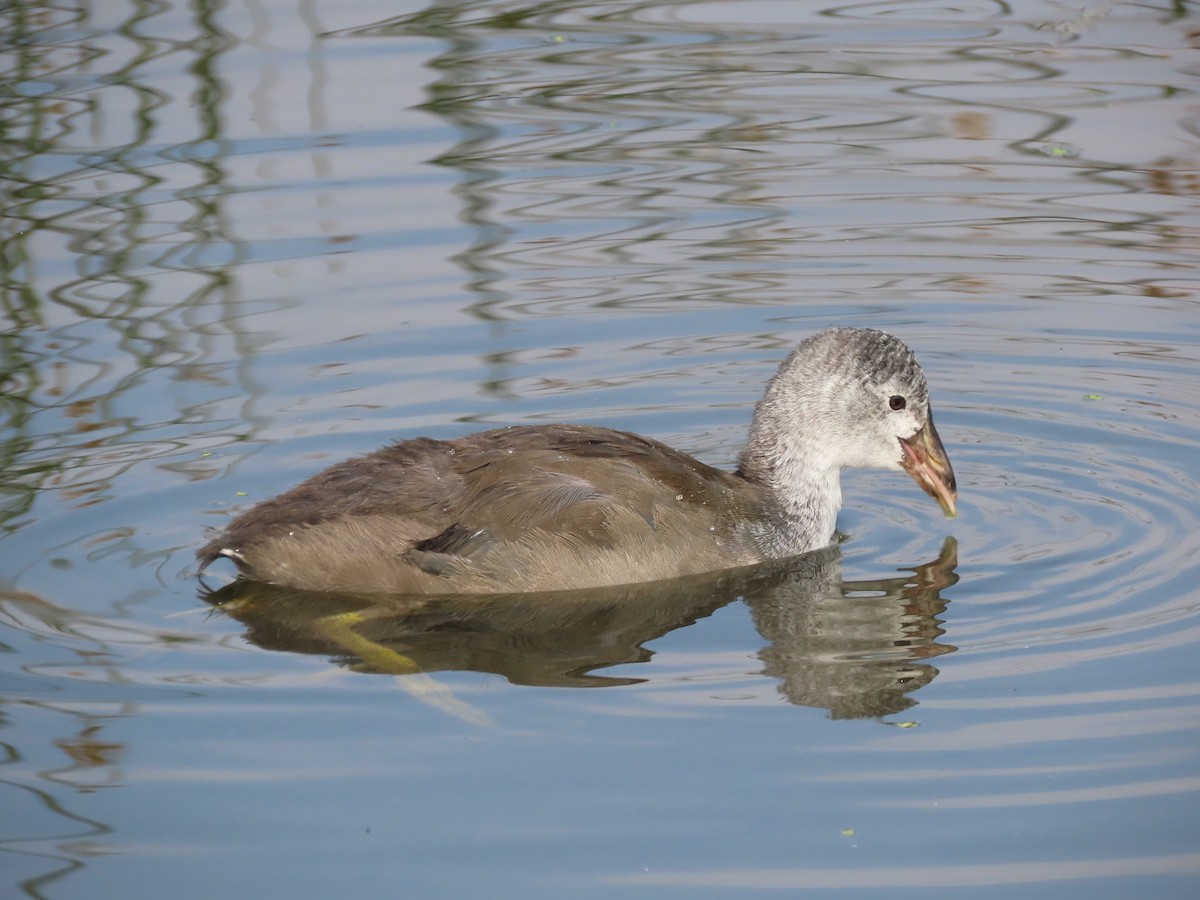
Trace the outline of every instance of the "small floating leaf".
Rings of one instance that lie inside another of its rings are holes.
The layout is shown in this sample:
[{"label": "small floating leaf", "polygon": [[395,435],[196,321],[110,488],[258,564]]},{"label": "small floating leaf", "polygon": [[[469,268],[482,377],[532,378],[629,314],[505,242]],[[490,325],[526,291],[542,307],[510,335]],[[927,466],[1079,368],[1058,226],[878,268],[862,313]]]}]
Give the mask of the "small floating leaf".
[{"label": "small floating leaf", "polygon": [[1094,401],[1103,399],[1103,395],[1095,393],[1084,394],[1084,400]]},{"label": "small floating leaf", "polygon": [[841,830],[841,835],[844,837],[851,837],[855,836],[855,830],[852,828],[846,828]]},{"label": "small floating leaf", "polygon": [[239,497],[243,497],[248,496],[247,492],[245,491],[235,491],[235,495]]},{"label": "small floating leaf", "polygon": [[919,723],[915,721],[907,721],[895,723],[897,727],[904,728],[914,728],[919,727]]},{"label": "small floating leaf", "polygon": [[1036,146],[1038,150],[1042,154],[1056,158],[1073,158],[1081,156],[1081,149],[1070,144],[1059,142],[1046,142]]}]

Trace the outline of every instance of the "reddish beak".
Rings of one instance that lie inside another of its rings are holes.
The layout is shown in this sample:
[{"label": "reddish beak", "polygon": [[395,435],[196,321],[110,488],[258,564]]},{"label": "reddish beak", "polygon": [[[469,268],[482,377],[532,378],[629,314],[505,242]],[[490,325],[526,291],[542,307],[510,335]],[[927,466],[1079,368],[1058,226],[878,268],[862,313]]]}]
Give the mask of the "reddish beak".
[{"label": "reddish beak", "polygon": [[947,518],[955,518],[957,493],[955,476],[946,452],[933,422],[932,413],[927,424],[909,439],[899,439],[904,453],[902,465],[924,491],[937,500]]}]

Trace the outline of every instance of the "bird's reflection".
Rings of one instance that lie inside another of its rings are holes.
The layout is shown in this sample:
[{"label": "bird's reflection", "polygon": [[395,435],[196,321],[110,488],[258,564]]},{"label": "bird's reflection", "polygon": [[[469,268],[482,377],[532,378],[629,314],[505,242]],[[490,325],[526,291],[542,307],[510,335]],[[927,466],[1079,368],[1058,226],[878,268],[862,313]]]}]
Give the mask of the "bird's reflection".
[{"label": "bird's reflection", "polygon": [[325,655],[358,671],[410,676],[453,670],[495,673],[518,685],[594,687],[636,683],[644,679],[596,674],[607,667],[647,661],[653,654],[644,645],[740,599],[747,604],[766,646],[759,653],[766,674],[778,679],[780,693],[792,704],[828,709],[835,718],[876,717],[900,711],[916,703],[908,695],[937,676],[928,660],[955,648],[936,642],[943,632],[938,618],[947,606],[940,591],[956,582],[956,542],[947,538],[939,557],[893,578],[853,582],[841,580],[841,553],[837,546],[786,561],[667,581],[609,588],[533,594],[450,596],[402,596],[311,593],[240,580],[201,597],[245,625],[247,638],[262,648]]},{"label": "bird's reflection", "polygon": [[764,673],[779,679],[779,692],[792,704],[829,709],[834,718],[878,717],[899,712],[917,703],[909,694],[932,681],[939,670],[925,661],[957,648],[936,641],[943,633],[939,618],[947,604],[940,591],[956,583],[957,547],[953,538],[945,540],[939,558],[911,569],[907,576],[863,581],[841,581],[836,559],[815,579],[799,577],[769,589],[744,596],[765,646],[759,653]]}]

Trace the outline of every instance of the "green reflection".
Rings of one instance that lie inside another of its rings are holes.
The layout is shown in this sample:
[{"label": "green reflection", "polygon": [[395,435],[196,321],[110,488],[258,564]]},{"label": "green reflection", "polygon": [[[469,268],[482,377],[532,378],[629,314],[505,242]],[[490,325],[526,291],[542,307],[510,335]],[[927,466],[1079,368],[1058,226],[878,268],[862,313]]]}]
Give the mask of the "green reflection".
[{"label": "green reflection", "polygon": [[[231,266],[247,258],[247,247],[234,233],[224,208],[235,188],[225,159],[234,148],[224,135],[227,95],[221,61],[237,42],[217,21],[226,4],[207,0],[191,3],[132,0],[114,25],[114,9],[98,4],[9,3],[0,8],[0,184],[0,417],[0,533],[11,534],[31,522],[38,498],[82,511],[116,491],[116,479],[137,459],[178,449],[206,415],[202,407],[157,402],[170,384],[210,380],[213,346],[203,327],[234,295]],[[32,802],[37,819],[10,831],[1,849],[23,874],[12,885],[29,897],[55,896],[63,879],[114,848],[107,839],[115,826],[82,813],[78,795],[122,787],[124,744],[105,735],[108,722],[134,712],[121,704],[86,702],[87,692],[62,690],[62,675],[29,674],[62,663],[58,653],[77,654],[79,670],[116,685],[128,680],[107,642],[88,633],[115,635],[121,626],[11,590],[0,597],[0,620],[18,637],[36,635],[34,644],[13,649],[23,669],[8,676],[5,699],[20,722],[2,749],[13,776],[2,779],[7,809]],[[55,560],[6,559],[5,580],[20,566],[70,567],[71,553],[98,554],[117,548],[138,560],[163,551],[146,551],[137,527],[113,521],[107,533],[67,534],[76,545]],[[73,599],[82,606],[116,600],[96,597]],[[177,290],[156,289],[167,278]],[[237,317],[228,317],[236,341]]]},{"label": "green reflection", "polygon": [[[6,421],[0,440],[0,528],[30,513],[38,489],[79,483],[78,467],[91,466],[87,491],[105,491],[111,486],[103,460],[116,456],[109,448],[136,443],[140,435],[164,429],[134,396],[164,370],[173,381],[207,379],[209,352],[198,326],[232,298],[233,282],[229,266],[245,259],[248,251],[227,222],[224,206],[234,188],[224,160],[232,148],[223,135],[226,94],[219,61],[237,42],[216,22],[222,2],[192,3],[191,40],[178,42],[175,4],[139,0],[110,35],[99,27],[92,4],[72,8],[12,3],[3,14],[13,65],[0,75],[7,87],[2,105],[5,127],[0,177],[10,187],[0,218],[0,294],[9,325],[0,336],[0,406]],[[172,96],[154,84],[171,65],[181,67],[189,75],[188,97]],[[166,272],[186,287],[166,303],[160,290],[151,296],[152,280]],[[180,102],[193,109],[191,133],[179,141]]]}]

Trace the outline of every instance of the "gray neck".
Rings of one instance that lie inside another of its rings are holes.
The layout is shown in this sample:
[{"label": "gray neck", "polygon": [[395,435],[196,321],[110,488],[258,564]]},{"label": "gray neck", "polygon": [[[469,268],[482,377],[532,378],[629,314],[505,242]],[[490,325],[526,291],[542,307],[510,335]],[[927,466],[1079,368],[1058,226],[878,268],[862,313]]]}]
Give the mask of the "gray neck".
[{"label": "gray neck", "polygon": [[752,526],[755,543],[766,558],[780,558],[810,551],[829,545],[835,535],[836,517],[841,505],[840,467],[827,450],[834,437],[822,421],[807,421],[802,411],[807,404],[795,395],[787,396],[773,384],[757,408],[750,430],[748,444],[740,460],[739,471],[743,476],[769,488],[775,500],[775,515]]}]

